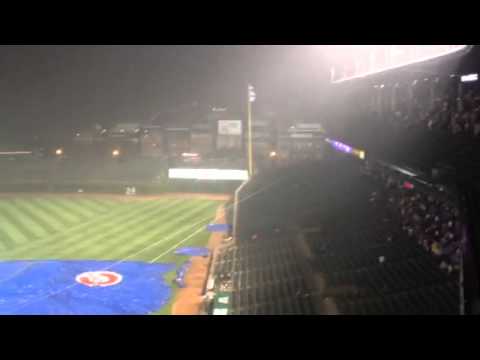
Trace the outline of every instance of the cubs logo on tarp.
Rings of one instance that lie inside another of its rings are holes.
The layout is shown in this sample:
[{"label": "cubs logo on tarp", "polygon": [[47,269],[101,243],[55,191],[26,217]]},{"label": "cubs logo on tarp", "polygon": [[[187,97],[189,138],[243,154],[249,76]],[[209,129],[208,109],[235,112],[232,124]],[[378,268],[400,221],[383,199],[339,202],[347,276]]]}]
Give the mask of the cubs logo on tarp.
[{"label": "cubs logo on tarp", "polygon": [[114,272],[104,271],[96,271],[94,272],[87,272],[80,274],[76,276],[76,281],[81,284],[90,287],[106,287],[116,285],[122,281],[122,275]]}]

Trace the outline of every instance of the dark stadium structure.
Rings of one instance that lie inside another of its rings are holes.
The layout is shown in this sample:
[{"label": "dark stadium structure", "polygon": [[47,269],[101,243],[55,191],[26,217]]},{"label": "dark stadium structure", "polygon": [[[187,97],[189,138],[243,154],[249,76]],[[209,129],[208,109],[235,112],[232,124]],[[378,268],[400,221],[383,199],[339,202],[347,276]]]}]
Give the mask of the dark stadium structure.
[{"label": "dark stadium structure", "polygon": [[480,89],[477,82],[471,80],[480,70],[478,66],[479,48],[475,46],[459,53],[334,85],[338,100],[331,105],[338,110],[326,126],[329,136],[366,152],[366,160],[351,156],[351,147],[332,147],[323,160],[306,160],[282,169],[276,168],[253,177],[239,192],[237,212],[230,217],[235,224],[234,237],[228,239],[213,259],[208,289],[211,293],[208,312],[215,314],[248,314],[265,315],[288,314],[407,315],[454,315],[475,314],[479,312],[478,272],[480,251],[477,218],[479,213],[478,163],[480,127]]},{"label": "dark stadium structure", "polygon": [[[218,287],[231,289],[231,314],[458,314],[462,312],[459,263],[445,255],[438,258],[418,242],[407,225],[402,226],[402,215],[391,202],[387,178],[398,187],[398,197],[413,195],[433,198],[432,202],[449,196],[445,189],[441,191],[405,176],[390,168],[379,166],[367,172],[349,159],[335,159],[328,163],[310,163],[296,169],[296,177],[290,171],[272,174],[268,182],[281,179],[276,185],[240,206],[237,242],[219,253],[214,266]],[[461,217],[458,213],[455,236],[462,236]],[[311,189],[316,186],[321,187],[323,194],[319,196]],[[335,180],[321,175],[335,173]],[[454,199],[449,199],[448,205],[455,208]],[[258,191],[252,181],[250,192]],[[450,221],[448,215],[442,221]],[[404,188],[406,181],[410,186]]]},{"label": "dark stadium structure", "polygon": [[[264,106],[276,96],[265,91],[265,103],[253,105],[251,84],[241,110],[195,102],[158,113],[151,120],[120,121],[115,125],[68,129],[69,136],[48,130],[25,134],[15,141],[4,132],[0,147],[0,183],[4,200],[0,231],[6,261],[30,258],[30,242],[36,235],[29,229],[33,226],[48,243],[33,244],[42,262],[62,246],[56,239],[67,238],[65,258],[90,253],[93,244],[100,249],[95,255],[110,256],[115,245],[117,257],[129,259],[131,250],[145,251],[152,263],[174,252],[177,246],[189,244],[209,247],[196,263],[190,257],[165,279],[178,291],[189,266],[197,265],[193,287],[183,289],[186,300],[181,305],[194,314],[215,315],[467,315],[480,313],[480,221],[480,81],[480,46],[440,45],[443,54],[368,72],[366,63],[377,63],[378,48],[398,45],[365,45],[356,47],[366,62],[355,60],[340,68],[332,66],[331,79],[312,108],[306,103]],[[70,198],[88,196],[84,212],[98,205],[106,217],[92,211],[92,224]],[[63,207],[71,206],[72,215],[51,220],[48,215]],[[413,49],[400,56],[429,55],[431,48]],[[41,202],[40,195],[53,198],[53,205]],[[295,91],[290,96],[308,98],[307,92]],[[151,249],[150,241],[160,243],[165,249]],[[74,228],[65,238],[57,229]],[[31,199],[36,205],[15,198],[18,194]],[[76,227],[76,217],[89,221],[80,227]],[[279,69],[276,75],[293,70],[289,65]],[[190,198],[199,198],[200,206],[190,204]],[[17,220],[22,214],[32,215],[30,220]],[[204,195],[212,198],[205,205],[200,198]],[[263,92],[259,80],[259,102]],[[68,195],[64,203],[56,197]]]}]

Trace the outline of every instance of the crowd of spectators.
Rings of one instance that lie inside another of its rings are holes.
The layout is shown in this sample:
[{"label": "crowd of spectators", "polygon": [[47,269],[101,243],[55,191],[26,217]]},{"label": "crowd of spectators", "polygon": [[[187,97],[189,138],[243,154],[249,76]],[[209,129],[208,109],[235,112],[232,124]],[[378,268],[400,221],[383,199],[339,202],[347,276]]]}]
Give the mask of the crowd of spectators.
[{"label": "crowd of spectators", "polygon": [[422,104],[417,98],[413,99],[411,104],[401,103],[396,110],[391,115],[391,121],[396,125],[411,127],[422,127],[426,129],[447,132],[453,135],[462,134],[467,134],[473,137],[480,137],[480,94],[469,91],[463,96],[456,99],[452,96],[440,97],[435,98],[431,105]]},{"label": "crowd of spectators", "polygon": [[[378,202],[381,197],[389,203],[389,209],[390,221],[394,221],[399,223],[403,232],[412,237],[438,260],[440,268],[451,273],[460,269],[462,258],[462,233],[463,227],[459,208],[454,201],[444,189],[422,189],[410,182],[404,180],[385,170],[375,171],[375,177],[383,183],[383,191],[371,195],[370,202]],[[390,240],[394,242],[395,234],[389,234]]]}]

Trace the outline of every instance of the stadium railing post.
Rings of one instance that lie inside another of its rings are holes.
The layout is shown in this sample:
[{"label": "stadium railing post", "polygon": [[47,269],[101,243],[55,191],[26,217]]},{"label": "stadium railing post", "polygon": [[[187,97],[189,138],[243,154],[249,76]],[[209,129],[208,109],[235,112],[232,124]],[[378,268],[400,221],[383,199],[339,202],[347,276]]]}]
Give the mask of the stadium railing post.
[{"label": "stadium railing post", "polygon": [[234,199],[234,203],[233,224],[233,237],[234,243],[237,239],[238,217],[238,206],[239,194],[248,183],[250,181],[248,180],[244,182],[236,189]]}]

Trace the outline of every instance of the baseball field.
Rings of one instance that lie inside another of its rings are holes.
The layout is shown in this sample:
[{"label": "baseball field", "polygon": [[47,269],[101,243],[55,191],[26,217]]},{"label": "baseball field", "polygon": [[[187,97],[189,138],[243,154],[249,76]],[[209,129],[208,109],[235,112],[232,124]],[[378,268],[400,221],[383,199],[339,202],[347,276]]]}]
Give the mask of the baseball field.
[{"label": "baseball field", "polygon": [[181,266],[189,259],[189,254],[178,250],[205,247],[210,236],[205,227],[214,219],[217,208],[221,205],[221,200],[198,197],[167,195],[149,198],[101,195],[18,195],[0,195],[0,314],[168,314],[176,290],[172,282]]}]

